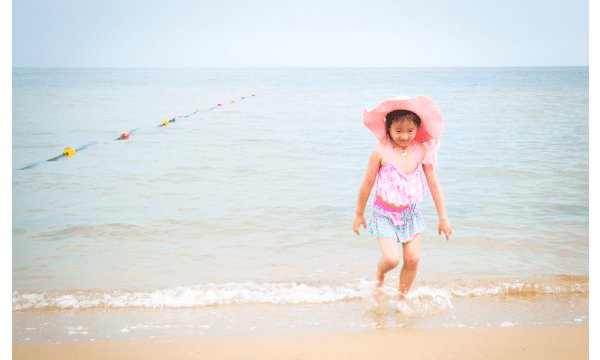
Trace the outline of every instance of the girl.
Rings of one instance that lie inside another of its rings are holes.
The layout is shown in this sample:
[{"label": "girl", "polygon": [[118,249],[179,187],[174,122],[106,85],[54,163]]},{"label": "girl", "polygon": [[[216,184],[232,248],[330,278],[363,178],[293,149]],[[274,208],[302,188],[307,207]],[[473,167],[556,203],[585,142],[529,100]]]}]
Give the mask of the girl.
[{"label": "girl", "polygon": [[[426,193],[421,174],[422,167],[439,216],[438,235],[443,231],[448,241],[452,231],[452,226],[447,217],[443,192],[436,174],[437,162],[436,154],[443,125],[443,121],[441,113],[433,101],[425,96],[418,96],[410,98],[403,96],[384,101],[372,110],[366,108],[363,112],[363,123],[374,135],[379,142],[371,152],[365,177],[359,191],[355,217],[353,221],[353,230],[359,235],[360,224],[378,238],[383,257],[378,261],[375,276],[377,289],[383,285],[386,273],[398,266],[400,259],[398,242],[402,244],[403,256],[403,266],[400,274],[399,291],[397,309],[406,315],[411,315],[415,312],[407,306],[405,296],[410,289],[416,275],[419,260],[420,234],[426,228],[417,205]],[[366,203],[376,181],[376,194],[372,200],[372,211],[368,224],[363,215]]]}]

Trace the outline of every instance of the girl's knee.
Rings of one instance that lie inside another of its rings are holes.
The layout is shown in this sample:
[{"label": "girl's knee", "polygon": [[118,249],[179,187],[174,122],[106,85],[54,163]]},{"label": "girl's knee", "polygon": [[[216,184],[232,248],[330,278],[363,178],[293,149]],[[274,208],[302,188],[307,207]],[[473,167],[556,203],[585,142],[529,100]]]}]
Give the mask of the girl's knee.
[{"label": "girl's knee", "polygon": [[400,263],[400,259],[399,258],[389,257],[385,257],[384,256],[383,261],[386,266],[387,267],[392,269],[396,268],[399,264]]},{"label": "girl's knee", "polygon": [[409,269],[416,269],[418,266],[420,259],[420,258],[419,254],[410,254],[412,255],[404,256],[404,264],[403,266]]}]

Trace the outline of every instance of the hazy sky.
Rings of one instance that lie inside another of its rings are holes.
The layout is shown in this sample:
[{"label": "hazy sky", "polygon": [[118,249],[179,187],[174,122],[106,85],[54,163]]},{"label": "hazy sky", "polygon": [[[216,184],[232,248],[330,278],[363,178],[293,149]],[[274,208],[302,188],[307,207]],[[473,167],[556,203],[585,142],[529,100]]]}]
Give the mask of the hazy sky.
[{"label": "hazy sky", "polygon": [[332,1],[323,0],[313,1],[233,1],[225,0],[203,1],[172,0],[168,1],[106,0],[12,0],[12,66],[82,67],[323,67],[470,66],[544,66],[589,65],[589,20],[588,1],[574,0],[554,1],[514,0]]}]

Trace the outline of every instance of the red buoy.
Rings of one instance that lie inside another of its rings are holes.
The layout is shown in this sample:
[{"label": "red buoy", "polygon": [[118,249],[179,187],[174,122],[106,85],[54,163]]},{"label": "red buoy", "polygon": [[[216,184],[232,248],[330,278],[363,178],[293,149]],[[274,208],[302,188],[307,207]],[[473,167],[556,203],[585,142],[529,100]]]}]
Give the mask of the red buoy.
[{"label": "red buoy", "polygon": [[178,117],[181,118],[184,116],[181,114],[179,114]]},{"label": "red buoy", "polygon": [[222,104],[220,103],[216,104],[219,106],[222,106]]},{"label": "red buoy", "polygon": [[123,132],[121,135],[121,139],[128,139],[130,134],[127,132]]}]

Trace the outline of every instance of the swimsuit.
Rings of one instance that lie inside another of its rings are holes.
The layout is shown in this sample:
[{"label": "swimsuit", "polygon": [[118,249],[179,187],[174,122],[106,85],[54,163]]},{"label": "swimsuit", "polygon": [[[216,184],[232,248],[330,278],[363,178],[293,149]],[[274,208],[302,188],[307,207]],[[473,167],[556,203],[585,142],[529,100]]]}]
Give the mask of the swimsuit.
[{"label": "swimsuit", "polygon": [[[408,175],[401,172],[393,165],[390,142],[388,138],[389,159],[386,165],[380,168],[377,176],[376,193],[385,201],[396,206],[408,206],[402,210],[392,208],[380,201],[377,196],[373,196],[372,203],[373,207],[371,216],[367,224],[367,230],[377,237],[387,237],[395,239],[403,243],[410,241],[417,234],[427,229],[417,205],[423,198],[425,194],[425,188],[421,174],[422,165],[419,163],[416,142],[414,142],[414,148],[417,166],[414,172]],[[439,142],[436,147],[429,148],[430,143],[425,146],[430,150],[435,150],[426,156],[428,163],[433,163],[435,159],[435,152],[439,146]],[[436,161],[434,167],[438,166]]]}]

